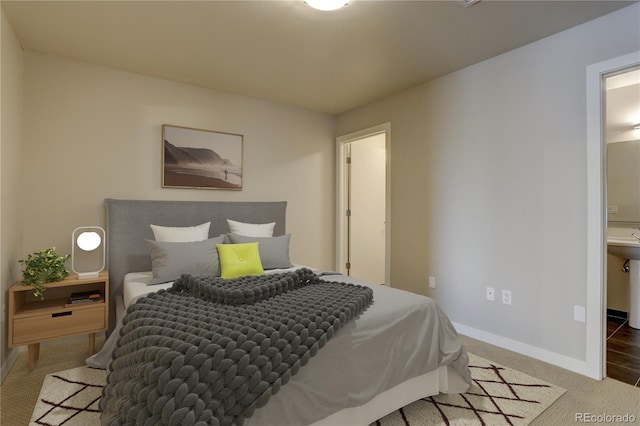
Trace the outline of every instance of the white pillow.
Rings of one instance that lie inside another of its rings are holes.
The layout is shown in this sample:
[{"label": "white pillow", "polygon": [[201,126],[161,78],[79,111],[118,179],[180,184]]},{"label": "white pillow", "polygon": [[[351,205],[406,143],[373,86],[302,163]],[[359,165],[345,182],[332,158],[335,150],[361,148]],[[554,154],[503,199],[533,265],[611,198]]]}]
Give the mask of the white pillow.
[{"label": "white pillow", "polygon": [[254,224],[238,222],[233,220],[227,219],[228,226],[231,233],[247,237],[272,237],[275,226],[275,222],[264,224]]},{"label": "white pillow", "polygon": [[153,232],[156,241],[169,242],[190,242],[203,241],[208,239],[209,230],[210,226],[210,222],[207,222],[200,225],[189,227],[168,227],[155,225],[151,224],[150,226]]}]

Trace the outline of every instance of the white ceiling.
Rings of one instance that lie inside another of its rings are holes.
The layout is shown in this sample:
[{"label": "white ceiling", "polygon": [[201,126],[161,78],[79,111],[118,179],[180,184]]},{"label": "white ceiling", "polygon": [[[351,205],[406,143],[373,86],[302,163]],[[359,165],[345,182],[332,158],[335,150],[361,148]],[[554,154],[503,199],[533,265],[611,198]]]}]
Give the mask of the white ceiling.
[{"label": "white ceiling", "polygon": [[259,1],[2,1],[2,6],[25,50],[54,54],[120,69],[273,101],[322,112],[337,114],[368,103],[611,12],[632,3],[619,1],[483,1],[467,8],[462,0],[440,1],[378,1],[352,0],[348,7],[334,12],[315,11],[299,0]]}]

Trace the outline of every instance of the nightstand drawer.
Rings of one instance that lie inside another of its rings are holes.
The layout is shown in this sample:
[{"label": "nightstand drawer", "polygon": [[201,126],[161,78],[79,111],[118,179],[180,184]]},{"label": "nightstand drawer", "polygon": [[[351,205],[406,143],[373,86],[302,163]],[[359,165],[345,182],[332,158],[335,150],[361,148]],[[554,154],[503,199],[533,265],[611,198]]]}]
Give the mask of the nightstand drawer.
[{"label": "nightstand drawer", "polygon": [[16,345],[26,344],[32,342],[41,341],[63,336],[100,331],[106,329],[105,318],[105,304],[103,303],[99,306],[86,309],[67,310],[56,313],[15,319],[13,326],[13,344]]}]

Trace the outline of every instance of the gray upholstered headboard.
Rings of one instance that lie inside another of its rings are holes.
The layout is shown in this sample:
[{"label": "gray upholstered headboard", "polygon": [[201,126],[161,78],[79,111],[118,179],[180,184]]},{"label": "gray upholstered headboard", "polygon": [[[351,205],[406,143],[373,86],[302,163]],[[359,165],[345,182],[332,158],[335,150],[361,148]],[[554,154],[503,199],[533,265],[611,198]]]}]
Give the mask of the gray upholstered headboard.
[{"label": "gray upholstered headboard", "polygon": [[276,222],[274,236],[285,234],[286,214],[286,202],[235,202],[213,201],[169,201],[105,199],[107,226],[107,268],[109,272],[110,288],[110,328],[115,327],[115,298],[122,295],[124,276],[130,272],[151,271],[151,260],[145,239],[154,239],[150,224],[165,226],[192,226],[211,221],[209,236],[213,237],[229,232],[226,219],[230,219],[248,223],[265,223]]}]

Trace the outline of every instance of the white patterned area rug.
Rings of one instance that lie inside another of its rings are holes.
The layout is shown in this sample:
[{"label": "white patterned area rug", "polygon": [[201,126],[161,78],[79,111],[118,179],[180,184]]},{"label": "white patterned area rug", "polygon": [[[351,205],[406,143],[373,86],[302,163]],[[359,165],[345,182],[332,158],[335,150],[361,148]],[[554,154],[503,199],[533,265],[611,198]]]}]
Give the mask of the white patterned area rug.
[{"label": "white patterned area rug", "polygon": [[[466,393],[459,395],[440,395],[421,399],[394,412],[372,424],[376,426],[411,426],[470,425],[527,425],[546,409],[564,393],[564,389],[469,353],[473,385]],[[45,380],[32,416],[30,425],[72,425],[100,425],[98,405],[106,377],[106,371],[87,367],[81,367],[48,375]]]},{"label": "white patterned area rug", "polygon": [[35,408],[29,425],[46,425],[50,426],[57,425],[79,426],[100,425],[98,405],[102,390],[106,383],[106,371],[85,366],[50,374],[46,376]]},{"label": "white patterned area rug", "polygon": [[470,389],[464,394],[442,394],[432,397],[423,398],[392,413],[372,424],[376,426],[477,425],[528,425],[539,415],[556,401],[566,390],[512,369],[469,353],[469,362],[473,383]]}]

